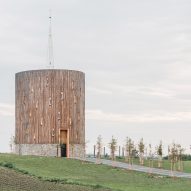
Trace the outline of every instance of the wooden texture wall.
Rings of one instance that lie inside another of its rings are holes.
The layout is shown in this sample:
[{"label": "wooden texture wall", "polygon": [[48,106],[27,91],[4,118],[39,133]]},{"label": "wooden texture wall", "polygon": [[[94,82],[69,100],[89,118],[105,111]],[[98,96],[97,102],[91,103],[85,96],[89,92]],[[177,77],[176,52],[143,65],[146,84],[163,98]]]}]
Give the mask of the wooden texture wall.
[{"label": "wooden texture wall", "polygon": [[15,78],[16,109],[15,107],[16,115],[16,130],[15,132],[16,144],[59,144],[59,139],[60,130],[69,130],[69,144],[85,144],[85,75],[83,72],[70,70],[57,70],[51,69],[49,70],[36,70],[17,73]]}]

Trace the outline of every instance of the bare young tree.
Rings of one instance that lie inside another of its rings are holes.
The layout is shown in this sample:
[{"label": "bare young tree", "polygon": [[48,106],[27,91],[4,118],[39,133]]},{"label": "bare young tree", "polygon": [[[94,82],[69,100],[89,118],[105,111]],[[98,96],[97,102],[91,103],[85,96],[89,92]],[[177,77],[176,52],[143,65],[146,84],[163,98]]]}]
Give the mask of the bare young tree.
[{"label": "bare young tree", "polygon": [[168,149],[169,157],[168,155],[171,165],[171,171],[177,170],[176,169],[176,164],[178,157],[178,153],[177,144],[175,144],[174,142],[170,145],[169,145]]},{"label": "bare young tree", "polygon": [[148,148],[149,150],[149,157],[148,155],[149,163],[149,167],[151,167],[152,169],[153,165],[153,162],[154,154],[152,150],[152,146],[150,143]]},{"label": "bare young tree", "polygon": [[14,153],[15,151],[15,138],[16,137],[12,136],[11,135],[9,144],[11,153]]},{"label": "bare young tree", "polygon": [[148,154],[147,158],[149,162],[149,168],[150,166],[149,173],[150,174],[152,174],[153,163],[154,155],[152,148],[152,146],[153,145],[149,144],[148,149]]},{"label": "bare young tree", "polygon": [[143,138],[141,138],[138,144],[139,157],[140,165],[144,165],[144,155],[145,145],[143,141]]},{"label": "bare young tree", "polygon": [[183,146],[179,145],[181,144],[177,144],[177,149],[178,157],[177,155],[178,169],[179,171],[183,171],[183,167],[182,156],[184,152],[185,149],[181,147]]},{"label": "bare young tree", "polygon": [[117,139],[116,139],[112,136],[111,142],[109,143],[109,147],[111,154],[110,156],[112,160],[115,160],[115,153],[117,150]]},{"label": "bare young tree", "polygon": [[161,140],[159,144],[156,148],[156,150],[158,158],[158,168],[161,168],[162,166],[162,161],[163,149],[163,145]]},{"label": "bare young tree", "polygon": [[86,152],[88,145],[88,143],[91,141],[87,140],[86,140],[84,144],[84,158],[86,158]]},{"label": "bare young tree", "polygon": [[101,158],[102,148],[103,148],[102,139],[101,135],[100,134],[97,138],[96,148],[97,150],[97,155],[96,156],[98,164],[99,163]]},{"label": "bare young tree", "polygon": [[183,167],[182,156],[184,152],[185,149],[183,148],[182,147],[180,144],[177,144],[173,142],[169,147],[169,157],[171,164],[171,169],[172,171],[176,170],[176,167],[177,165],[178,167],[178,169],[177,170],[182,171],[183,171]]},{"label": "bare young tree", "polygon": [[126,156],[125,154],[126,161],[130,164],[134,163],[133,162],[133,152],[135,148],[134,143],[131,138],[127,137],[126,140],[125,150]]}]

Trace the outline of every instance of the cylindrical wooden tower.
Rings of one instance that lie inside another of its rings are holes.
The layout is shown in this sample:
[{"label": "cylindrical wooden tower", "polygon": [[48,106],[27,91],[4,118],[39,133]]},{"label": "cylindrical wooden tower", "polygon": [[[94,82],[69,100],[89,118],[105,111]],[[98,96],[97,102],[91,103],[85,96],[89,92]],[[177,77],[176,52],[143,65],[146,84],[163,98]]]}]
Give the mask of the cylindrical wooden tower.
[{"label": "cylindrical wooden tower", "polygon": [[16,127],[15,131],[16,153],[27,155],[63,156],[72,157],[82,157],[85,153],[85,75],[83,72],[70,70],[62,70],[51,69],[47,70],[36,70],[20,72],[16,74],[15,88],[16,108],[15,107],[16,115]]}]

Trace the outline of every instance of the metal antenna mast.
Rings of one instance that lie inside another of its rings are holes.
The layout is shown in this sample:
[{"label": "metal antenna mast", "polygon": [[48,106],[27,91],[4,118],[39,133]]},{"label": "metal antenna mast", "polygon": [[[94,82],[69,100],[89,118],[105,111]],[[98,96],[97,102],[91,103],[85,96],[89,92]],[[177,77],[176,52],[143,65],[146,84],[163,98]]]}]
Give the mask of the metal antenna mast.
[{"label": "metal antenna mast", "polygon": [[51,21],[52,17],[51,15],[51,11],[50,9],[49,22],[49,28],[48,43],[48,67],[53,69],[54,68],[54,64],[53,51],[53,47],[52,32],[52,26],[50,25],[52,25]]}]

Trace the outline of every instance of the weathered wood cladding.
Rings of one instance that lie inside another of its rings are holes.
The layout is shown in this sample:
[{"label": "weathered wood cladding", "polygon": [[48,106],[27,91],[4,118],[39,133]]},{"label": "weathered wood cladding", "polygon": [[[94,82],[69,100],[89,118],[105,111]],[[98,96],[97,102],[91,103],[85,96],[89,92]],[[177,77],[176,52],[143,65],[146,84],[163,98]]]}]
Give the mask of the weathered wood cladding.
[{"label": "weathered wood cladding", "polygon": [[69,130],[69,144],[84,144],[85,140],[85,74],[79,71],[67,70],[37,70],[21,72],[16,74],[15,86],[16,100],[16,129],[15,134],[16,140],[16,144],[44,144],[53,143],[59,144],[60,134],[60,130]]}]

